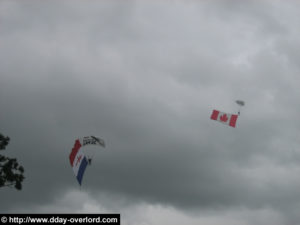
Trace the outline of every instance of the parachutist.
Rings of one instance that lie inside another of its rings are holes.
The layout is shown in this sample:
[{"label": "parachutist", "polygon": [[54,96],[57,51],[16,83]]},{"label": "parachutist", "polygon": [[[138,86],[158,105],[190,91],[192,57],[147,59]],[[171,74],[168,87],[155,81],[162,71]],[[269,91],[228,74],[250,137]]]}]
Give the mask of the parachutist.
[{"label": "parachutist", "polygon": [[88,164],[91,165],[92,159],[90,157],[88,160]]},{"label": "parachutist", "polygon": [[245,102],[241,100],[236,100],[236,102],[240,107],[238,113],[238,115],[240,115],[241,107],[245,105]]}]

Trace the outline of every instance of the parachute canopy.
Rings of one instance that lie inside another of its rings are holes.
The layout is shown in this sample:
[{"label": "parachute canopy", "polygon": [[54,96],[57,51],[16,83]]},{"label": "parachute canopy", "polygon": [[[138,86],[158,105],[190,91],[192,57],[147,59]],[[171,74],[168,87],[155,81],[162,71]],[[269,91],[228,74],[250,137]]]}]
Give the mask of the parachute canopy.
[{"label": "parachute canopy", "polygon": [[85,155],[84,150],[84,146],[91,145],[99,145],[103,147],[105,147],[105,145],[104,140],[94,136],[86,136],[88,137],[79,138],[75,140],[74,146],[69,156],[70,163],[73,169],[73,171],[76,177],[79,184],[81,185],[83,176],[89,161]]},{"label": "parachute canopy", "polygon": [[236,100],[236,103],[241,106],[244,106],[245,104],[245,102],[241,100]]},{"label": "parachute canopy", "polygon": [[105,143],[104,140],[99,138],[100,137],[90,136],[85,136],[87,137],[79,138],[79,139],[82,145],[82,146],[91,145],[99,145],[103,147],[105,147]]}]

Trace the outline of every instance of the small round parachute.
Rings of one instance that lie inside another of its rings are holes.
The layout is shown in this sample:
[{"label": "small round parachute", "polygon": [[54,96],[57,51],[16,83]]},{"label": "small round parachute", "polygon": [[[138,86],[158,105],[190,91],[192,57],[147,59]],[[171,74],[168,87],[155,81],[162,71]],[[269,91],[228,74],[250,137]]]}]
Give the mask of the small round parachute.
[{"label": "small round parachute", "polygon": [[236,103],[241,106],[244,106],[245,104],[245,102],[241,100],[236,100]]}]

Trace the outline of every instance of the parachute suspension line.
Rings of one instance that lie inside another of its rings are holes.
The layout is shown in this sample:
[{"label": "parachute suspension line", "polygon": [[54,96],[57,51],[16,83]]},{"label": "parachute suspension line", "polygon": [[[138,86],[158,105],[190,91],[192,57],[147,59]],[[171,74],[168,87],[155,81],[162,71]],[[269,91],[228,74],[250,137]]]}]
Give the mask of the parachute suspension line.
[{"label": "parachute suspension line", "polygon": [[[89,137],[85,137],[82,139],[83,145],[99,145],[103,147],[105,147],[105,143],[104,140],[98,137],[92,136],[87,136]],[[97,152],[92,149],[90,149],[86,148],[85,150],[86,158],[87,156],[88,165],[91,166],[92,161],[96,153]]]},{"label": "parachute suspension line", "polygon": [[86,156],[88,161],[88,165],[91,166],[91,164],[96,152],[94,149],[85,149]]}]

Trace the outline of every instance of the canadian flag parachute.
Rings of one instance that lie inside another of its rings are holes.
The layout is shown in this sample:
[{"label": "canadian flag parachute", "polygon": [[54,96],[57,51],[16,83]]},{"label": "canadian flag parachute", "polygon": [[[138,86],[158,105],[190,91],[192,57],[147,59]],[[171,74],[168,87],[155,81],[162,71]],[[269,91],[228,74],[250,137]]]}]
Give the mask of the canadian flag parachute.
[{"label": "canadian flag parachute", "polygon": [[226,113],[217,110],[213,110],[212,114],[211,115],[211,119],[214,120],[218,121],[224,124],[228,125],[232,127],[235,127],[236,125],[236,123],[238,116],[239,115]]}]

